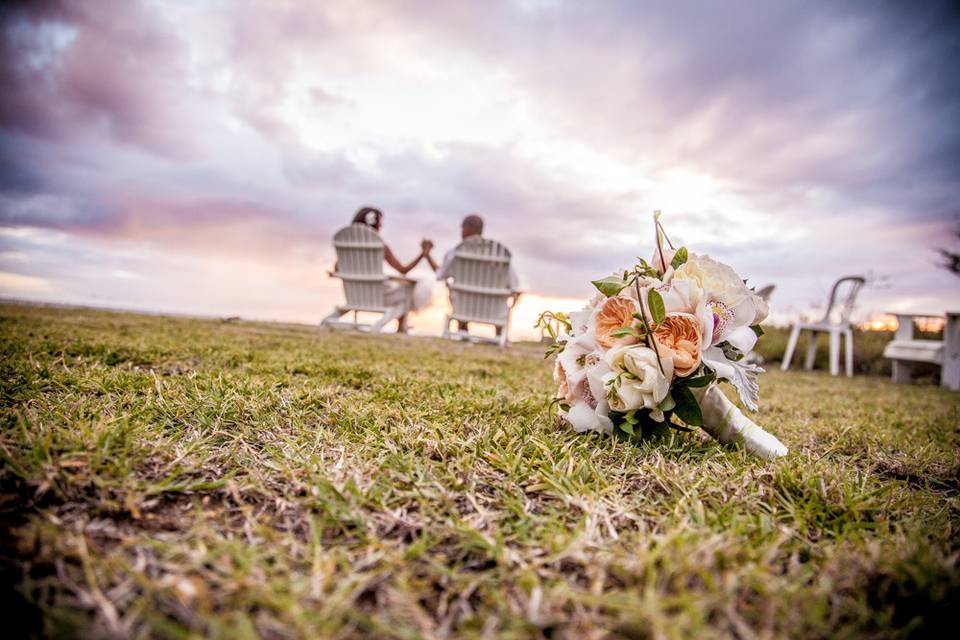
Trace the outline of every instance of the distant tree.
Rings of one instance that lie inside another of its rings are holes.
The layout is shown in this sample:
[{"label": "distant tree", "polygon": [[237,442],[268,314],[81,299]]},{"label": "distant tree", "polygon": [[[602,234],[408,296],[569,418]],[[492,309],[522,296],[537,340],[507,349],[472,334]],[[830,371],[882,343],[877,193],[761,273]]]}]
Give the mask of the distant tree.
[{"label": "distant tree", "polygon": [[[951,250],[941,248],[939,251],[943,260],[941,264],[944,268],[956,275],[960,276],[960,253],[957,253]],[[960,237],[960,232],[957,232],[956,236]]]}]

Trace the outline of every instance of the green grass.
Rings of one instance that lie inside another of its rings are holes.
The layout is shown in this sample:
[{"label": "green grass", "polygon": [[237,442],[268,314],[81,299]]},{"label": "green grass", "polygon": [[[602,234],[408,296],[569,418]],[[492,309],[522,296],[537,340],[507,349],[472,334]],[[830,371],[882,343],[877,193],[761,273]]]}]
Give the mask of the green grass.
[{"label": "green grass", "polygon": [[959,604],[960,396],[929,385],[894,386],[881,376],[834,380],[821,373],[773,372],[763,377],[760,421],[792,449],[788,458],[774,463],[759,462],[696,433],[638,446],[557,426],[546,410],[552,382],[538,345],[505,350],[428,340],[327,333],[308,327],[166,318],[96,311],[0,305],[0,378],[2,385],[0,552],[3,574],[23,600],[0,594],[23,623],[52,636],[215,637],[630,637],[903,637],[921,634],[953,616]]}]

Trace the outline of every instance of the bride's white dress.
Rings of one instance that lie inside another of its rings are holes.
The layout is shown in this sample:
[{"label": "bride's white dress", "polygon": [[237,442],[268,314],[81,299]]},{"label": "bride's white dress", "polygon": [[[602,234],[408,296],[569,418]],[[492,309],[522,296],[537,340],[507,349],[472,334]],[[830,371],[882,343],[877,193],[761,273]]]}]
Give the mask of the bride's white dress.
[{"label": "bride's white dress", "polygon": [[410,310],[414,311],[422,309],[430,305],[433,299],[437,282],[436,277],[432,272],[415,271],[403,277],[416,281],[413,285],[395,281],[388,282],[384,297],[385,304],[390,305],[398,304],[404,301],[408,288],[413,286],[413,302]]}]

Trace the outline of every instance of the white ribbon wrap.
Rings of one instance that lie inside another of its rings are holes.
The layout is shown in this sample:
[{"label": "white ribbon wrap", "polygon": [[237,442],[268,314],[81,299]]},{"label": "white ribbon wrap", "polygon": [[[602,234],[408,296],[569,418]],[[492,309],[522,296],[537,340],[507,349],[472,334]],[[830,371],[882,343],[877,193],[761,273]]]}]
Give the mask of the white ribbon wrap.
[{"label": "white ribbon wrap", "polygon": [[767,432],[744,415],[723,393],[715,383],[698,394],[704,423],[703,429],[721,443],[727,444],[737,443],[750,453],[769,460],[784,456],[788,453],[788,449],[774,436]]}]

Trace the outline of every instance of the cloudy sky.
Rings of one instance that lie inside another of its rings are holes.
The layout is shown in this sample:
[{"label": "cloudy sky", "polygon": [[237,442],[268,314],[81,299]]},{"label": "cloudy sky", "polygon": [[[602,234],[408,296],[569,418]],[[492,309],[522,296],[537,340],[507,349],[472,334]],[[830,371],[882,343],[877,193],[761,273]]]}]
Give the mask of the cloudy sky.
[{"label": "cloudy sky", "polygon": [[[475,210],[486,218],[488,234],[511,247],[527,298],[521,323],[545,304],[573,306],[590,292],[590,281],[651,252],[651,210],[660,209],[673,238],[733,265],[754,284],[776,283],[773,305],[779,319],[816,311],[836,276],[869,273],[873,284],[862,296],[861,318],[894,308],[931,312],[960,307],[960,279],[938,268],[935,247],[960,245],[960,75],[948,69],[960,56],[960,21],[950,3],[718,2],[346,2],[97,0],[86,2],[4,3],[0,23],[0,296],[164,311],[317,322],[342,295],[325,274],[333,260],[330,237],[362,203],[380,206],[386,212],[384,238],[403,259],[413,256],[426,235],[442,250],[456,243],[460,217]],[[439,307],[413,325],[433,331]]]}]

